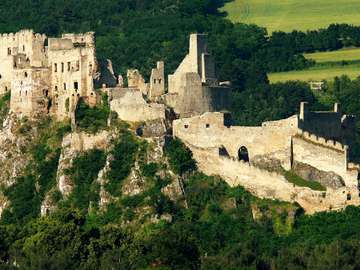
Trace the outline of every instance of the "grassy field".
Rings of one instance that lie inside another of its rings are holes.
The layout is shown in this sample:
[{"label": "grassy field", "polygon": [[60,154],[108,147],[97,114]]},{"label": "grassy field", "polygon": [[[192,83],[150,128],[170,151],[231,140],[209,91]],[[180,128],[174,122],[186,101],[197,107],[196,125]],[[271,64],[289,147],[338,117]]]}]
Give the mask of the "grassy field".
[{"label": "grassy field", "polygon": [[353,79],[360,76],[360,63],[355,63],[357,64],[353,64],[342,66],[316,66],[306,70],[292,71],[286,72],[272,73],[268,74],[270,82],[282,82],[290,80],[294,80],[309,81],[313,80],[316,81],[325,80],[332,81],[336,75],[339,77],[342,75],[346,75]]},{"label": "grassy field", "polygon": [[[291,80],[311,81],[312,80],[317,81],[321,80],[325,80],[332,81],[335,76],[347,75],[352,79],[360,76],[360,48],[349,48],[336,51],[328,52],[321,52],[317,53],[305,54],[303,55],[308,59],[315,60],[317,64],[313,67],[309,69],[304,70],[284,72],[276,73],[272,73],[268,74],[271,82],[281,82]],[[345,61],[347,64],[342,63]]]},{"label": "grassy field", "polygon": [[229,19],[235,22],[253,23],[267,28],[269,33],[280,30],[288,32],[294,30],[312,30],[326,27],[332,23],[344,23],[360,25],[360,0],[234,0],[230,2],[222,9],[228,13]]},{"label": "grassy field", "polygon": [[351,48],[347,49],[344,49],[335,51],[327,52],[323,52],[307,54],[304,54],[305,58],[315,60],[317,63],[332,62],[349,61],[360,60],[360,48]]}]

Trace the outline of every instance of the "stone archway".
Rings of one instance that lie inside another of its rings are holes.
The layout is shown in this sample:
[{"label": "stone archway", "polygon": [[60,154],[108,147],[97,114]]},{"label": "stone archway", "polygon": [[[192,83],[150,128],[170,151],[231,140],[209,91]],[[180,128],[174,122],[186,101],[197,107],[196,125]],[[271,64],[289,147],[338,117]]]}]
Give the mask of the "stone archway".
[{"label": "stone archway", "polygon": [[249,154],[248,150],[245,146],[241,146],[238,151],[238,160],[241,161],[247,162],[251,161],[249,159]]}]

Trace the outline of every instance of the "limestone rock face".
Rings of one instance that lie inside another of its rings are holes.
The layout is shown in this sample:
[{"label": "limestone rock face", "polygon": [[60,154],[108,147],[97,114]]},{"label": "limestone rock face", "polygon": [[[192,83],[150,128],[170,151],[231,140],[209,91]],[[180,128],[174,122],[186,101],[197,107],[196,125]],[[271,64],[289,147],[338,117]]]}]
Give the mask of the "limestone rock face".
[{"label": "limestone rock face", "polygon": [[298,162],[295,162],[293,168],[294,172],[301,177],[307,180],[317,181],[318,182],[322,184],[323,186],[328,187],[335,189],[340,188],[345,186],[344,179],[343,181],[342,177],[333,172],[326,172],[319,170],[314,167],[310,166],[310,165]]},{"label": "limestone rock face", "polygon": [[9,115],[3,124],[3,128],[0,132],[0,167],[2,171],[0,174],[0,185],[7,187],[13,184],[16,178],[24,169],[28,164],[29,160],[29,156],[24,153],[26,149],[30,146],[32,140],[36,134],[36,129],[34,129],[29,126],[21,125],[16,119],[13,115]]},{"label": "limestone rock face", "polygon": [[77,133],[78,132],[71,133],[64,137],[62,144],[62,151],[59,162],[57,175],[57,179],[58,187],[60,191],[64,196],[68,196],[71,192],[73,188],[73,184],[71,180],[65,173],[66,169],[71,167],[73,160],[81,151],[85,151],[90,150],[96,148],[101,149],[105,149],[108,145],[112,138],[112,134],[107,131],[103,131],[97,134],[92,135],[81,132]]}]

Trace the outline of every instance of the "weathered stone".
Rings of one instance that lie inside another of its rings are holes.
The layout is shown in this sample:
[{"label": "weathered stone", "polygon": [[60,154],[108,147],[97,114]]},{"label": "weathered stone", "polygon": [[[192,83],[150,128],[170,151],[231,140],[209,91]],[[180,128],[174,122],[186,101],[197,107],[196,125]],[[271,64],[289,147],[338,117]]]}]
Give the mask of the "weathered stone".
[{"label": "weathered stone", "polygon": [[342,177],[333,172],[327,172],[319,170],[312,166],[299,162],[294,162],[293,167],[293,171],[298,175],[304,179],[309,180],[316,181],[323,185],[323,186],[328,187],[335,189],[346,186],[345,185],[344,180],[343,181]]}]

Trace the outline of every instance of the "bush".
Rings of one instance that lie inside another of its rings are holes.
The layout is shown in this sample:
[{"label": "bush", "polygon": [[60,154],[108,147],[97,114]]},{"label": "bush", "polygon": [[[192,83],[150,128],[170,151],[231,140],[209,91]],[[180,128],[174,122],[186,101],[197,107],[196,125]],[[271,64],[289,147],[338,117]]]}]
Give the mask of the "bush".
[{"label": "bush", "polygon": [[169,157],[169,162],[172,170],[176,173],[182,175],[185,173],[190,172],[196,170],[196,163],[194,159],[191,151],[178,139],[173,139],[166,143],[165,148],[165,152],[168,157]]},{"label": "bush", "polygon": [[66,170],[65,173],[74,181],[75,187],[72,193],[69,198],[69,203],[74,207],[86,212],[88,210],[90,202],[98,203],[99,199],[99,194],[100,188],[99,184],[95,182],[97,178],[99,171],[104,167],[106,160],[105,154],[102,150],[94,149],[89,151],[82,154],[74,159],[72,167]]},{"label": "bush", "polygon": [[83,99],[80,99],[75,112],[77,125],[80,129],[90,133],[94,134],[103,129],[107,128],[107,124],[108,118],[110,112],[110,108],[107,99],[107,95],[103,95],[103,103],[92,108],[85,103]]},{"label": "bush", "polygon": [[130,173],[135,161],[136,154],[138,150],[138,144],[133,136],[130,132],[126,131],[120,135],[113,149],[110,153],[113,158],[110,162],[110,170],[107,175],[109,182],[105,185],[105,189],[111,194],[118,197],[121,193],[121,186],[122,182]]},{"label": "bush", "polygon": [[9,111],[10,107],[10,92],[9,92],[4,95],[5,96],[0,97],[0,127],[2,127],[3,122]]}]

